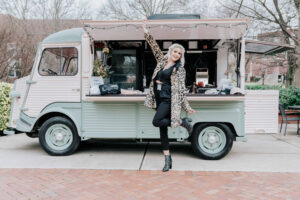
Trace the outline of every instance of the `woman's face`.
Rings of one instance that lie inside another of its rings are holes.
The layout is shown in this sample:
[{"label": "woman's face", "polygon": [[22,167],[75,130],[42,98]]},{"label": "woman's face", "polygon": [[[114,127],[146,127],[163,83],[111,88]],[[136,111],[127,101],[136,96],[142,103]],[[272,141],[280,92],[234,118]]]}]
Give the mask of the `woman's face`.
[{"label": "woman's face", "polygon": [[182,55],[182,51],[181,48],[177,47],[176,47],[171,51],[170,60],[174,62],[175,62],[180,59]]}]

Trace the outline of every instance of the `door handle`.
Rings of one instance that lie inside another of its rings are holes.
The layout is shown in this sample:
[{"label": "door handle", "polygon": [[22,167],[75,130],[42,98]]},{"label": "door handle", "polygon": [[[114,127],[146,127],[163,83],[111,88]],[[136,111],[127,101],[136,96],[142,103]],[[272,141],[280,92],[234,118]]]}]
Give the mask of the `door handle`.
[{"label": "door handle", "polygon": [[79,92],[81,90],[79,88],[75,88],[71,90],[74,91]]}]

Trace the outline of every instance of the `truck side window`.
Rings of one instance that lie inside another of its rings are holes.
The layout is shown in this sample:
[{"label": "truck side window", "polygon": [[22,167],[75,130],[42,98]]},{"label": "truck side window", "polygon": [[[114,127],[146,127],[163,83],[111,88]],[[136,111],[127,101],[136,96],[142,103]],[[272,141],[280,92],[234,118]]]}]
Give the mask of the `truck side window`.
[{"label": "truck side window", "polygon": [[66,47],[68,48],[48,48],[44,50],[42,56],[38,70],[40,75],[45,76],[73,76],[77,74],[78,70],[78,53],[76,48],[70,47]]}]

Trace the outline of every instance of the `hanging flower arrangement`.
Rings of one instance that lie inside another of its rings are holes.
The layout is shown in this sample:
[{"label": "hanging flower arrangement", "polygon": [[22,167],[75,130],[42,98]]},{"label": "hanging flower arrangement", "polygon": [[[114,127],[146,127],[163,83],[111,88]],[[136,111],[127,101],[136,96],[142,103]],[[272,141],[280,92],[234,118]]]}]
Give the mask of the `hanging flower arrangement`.
[{"label": "hanging flower arrangement", "polygon": [[99,47],[103,48],[102,51],[99,52],[99,56],[98,54],[97,57],[94,61],[94,71],[93,69],[94,76],[99,76],[103,78],[108,78],[113,72],[108,70],[112,67],[107,65],[108,54],[110,53],[110,49],[107,47],[106,47],[105,43],[99,43],[98,46]]},{"label": "hanging flower arrangement", "polygon": [[93,69],[94,76],[101,76],[103,78],[107,78],[109,74],[109,70],[111,67],[106,65],[106,66],[103,64],[102,59],[98,58],[96,60],[95,58],[94,65],[94,71]]}]

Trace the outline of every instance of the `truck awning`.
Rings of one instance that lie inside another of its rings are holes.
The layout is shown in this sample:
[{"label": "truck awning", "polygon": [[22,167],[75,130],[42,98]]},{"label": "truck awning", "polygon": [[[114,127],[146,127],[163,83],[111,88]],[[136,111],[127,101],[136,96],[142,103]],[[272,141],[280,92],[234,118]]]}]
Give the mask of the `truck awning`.
[{"label": "truck awning", "polygon": [[294,45],[282,44],[275,43],[271,42],[262,41],[250,40],[245,40],[245,49],[246,53],[252,53],[268,55],[272,55],[283,52],[285,51],[294,49],[295,47]]},{"label": "truck awning", "polygon": [[[240,38],[244,35],[251,20],[247,18],[242,19],[186,19],[178,20],[180,19],[156,20],[148,20],[147,26],[156,40],[191,40],[195,39],[199,40],[216,39],[236,39]],[[97,41],[104,40],[144,40],[144,37],[142,28],[143,20],[129,20],[127,21],[90,21],[84,22],[85,29],[93,39]]]}]

